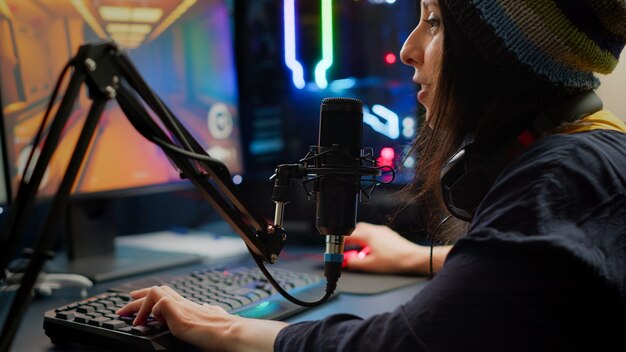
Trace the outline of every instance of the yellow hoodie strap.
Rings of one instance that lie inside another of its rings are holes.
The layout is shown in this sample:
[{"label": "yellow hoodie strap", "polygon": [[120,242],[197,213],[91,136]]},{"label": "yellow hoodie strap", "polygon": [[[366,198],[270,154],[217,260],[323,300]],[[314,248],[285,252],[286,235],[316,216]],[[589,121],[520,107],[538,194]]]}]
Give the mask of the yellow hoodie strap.
[{"label": "yellow hoodie strap", "polygon": [[607,110],[601,110],[582,119],[560,133],[570,134],[594,130],[598,129],[613,130],[619,131],[626,134],[626,123],[615,116],[614,114]]}]

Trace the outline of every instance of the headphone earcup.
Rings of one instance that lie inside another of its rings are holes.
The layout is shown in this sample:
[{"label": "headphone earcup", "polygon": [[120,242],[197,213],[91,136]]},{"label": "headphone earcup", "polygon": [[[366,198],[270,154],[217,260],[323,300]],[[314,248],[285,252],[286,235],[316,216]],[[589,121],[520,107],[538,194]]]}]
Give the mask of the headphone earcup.
[{"label": "headphone earcup", "polygon": [[467,191],[475,189],[471,186],[472,181],[472,177],[468,174],[469,168],[467,157],[468,150],[465,147],[458,152],[446,163],[441,172],[440,178],[442,195],[445,206],[452,215],[464,221],[471,221],[476,204],[476,199]]},{"label": "headphone earcup", "polygon": [[464,221],[471,221],[474,212],[482,200],[496,178],[506,166],[508,162],[500,153],[493,156],[486,156],[472,151],[472,145],[468,145],[455,154],[443,167],[440,176],[441,190],[444,203],[448,211],[454,216]]}]

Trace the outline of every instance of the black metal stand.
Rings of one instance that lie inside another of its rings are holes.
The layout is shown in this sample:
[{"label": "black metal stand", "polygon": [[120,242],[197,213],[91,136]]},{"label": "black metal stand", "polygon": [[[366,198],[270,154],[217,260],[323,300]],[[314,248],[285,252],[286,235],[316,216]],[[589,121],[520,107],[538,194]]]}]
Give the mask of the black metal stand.
[{"label": "black metal stand", "polygon": [[[87,85],[92,103],[69,163],[46,218],[37,237],[35,246],[3,328],[0,343],[0,351],[8,351],[17,329],[31,299],[31,292],[46,261],[54,255],[51,251],[56,240],[56,228],[63,215],[73,185],[107,100],[116,99],[130,122],[147,139],[159,145],[180,171],[181,176],[189,179],[212,206],[233,228],[245,242],[258,265],[265,261],[272,263],[276,261],[286,239],[283,228],[266,224],[264,218],[256,214],[243,204],[226,166],[219,161],[210,157],[145,82],[130,61],[113,42],[83,45],[70,63],[74,70],[64,96],[44,142],[43,147],[30,176],[22,180],[8,218],[3,241],[7,255],[0,259],[0,271],[7,267],[11,253],[23,231],[27,217],[34,203],[38,189],[46,169],[56,148],[83,83]],[[144,108],[143,102],[156,114],[161,125],[167,129],[167,134]]]}]

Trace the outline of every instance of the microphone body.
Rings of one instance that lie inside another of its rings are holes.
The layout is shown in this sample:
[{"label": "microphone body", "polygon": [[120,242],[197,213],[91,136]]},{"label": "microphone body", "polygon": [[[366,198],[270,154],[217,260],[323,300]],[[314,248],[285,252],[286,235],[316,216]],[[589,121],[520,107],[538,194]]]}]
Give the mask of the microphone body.
[{"label": "microphone body", "polygon": [[366,176],[372,177],[373,186],[378,185],[374,178],[382,173],[371,157],[371,151],[362,148],[363,112],[363,104],[359,99],[335,97],[323,99],[320,108],[320,119],[318,145],[312,146],[310,152],[301,160],[304,164],[283,164],[278,166],[274,174],[270,179],[274,179],[274,190],[271,199],[276,203],[275,218],[275,226],[282,228],[284,205],[289,202],[288,193],[291,179],[302,178],[305,182],[312,179],[316,203],[316,228],[320,234],[326,236],[326,247],[324,255],[324,272],[327,279],[327,293],[332,294],[336,288],[343,264],[344,238],[352,233],[356,225],[357,208],[361,198],[361,177]]},{"label": "microphone body", "polygon": [[323,259],[327,265],[326,272],[339,270],[339,274],[335,273],[330,275],[340,275],[341,265],[343,261],[344,237],[350,235],[355,228],[357,209],[359,200],[361,177],[361,148],[362,138],[363,104],[360,100],[348,98],[326,98],[321,102],[319,136],[317,150],[316,166],[319,175],[314,184],[314,189],[316,197],[316,226],[320,234],[326,236],[326,251]]}]

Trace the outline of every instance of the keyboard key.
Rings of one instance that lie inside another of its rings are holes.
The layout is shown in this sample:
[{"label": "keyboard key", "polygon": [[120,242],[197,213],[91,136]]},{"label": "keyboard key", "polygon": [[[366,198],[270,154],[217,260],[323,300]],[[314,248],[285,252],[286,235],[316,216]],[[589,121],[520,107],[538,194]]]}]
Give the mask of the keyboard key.
[{"label": "keyboard key", "polygon": [[95,313],[95,308],[89,305],[82,305],[77,308],[77,311],[80,313]]},{"label": "keyboard key", "polygon": [[106,317],[102,316],[94,318],[93,318],[88,321],[89,326],[90,325],[97,326],[102,326],[103,323],[109,321],[110,319]]},{"label": "keyboard key", "polygon": [[152,327],[147,325],[140,325],[136,326],[133,326],[130,331],[132,334],[142,336],[148,335],[155,331],[156,330]]},{"label": "keyboard key", "polygon": [[133,315],[131,316],[119,316],[119,320],[121,320],[127,323],[128,324],[132,324],[132,323],[135,318],[135,316]]},{"label": "keyboard key", "polygon": [[146,325],[152,328],[154,333],[160,332],[165,330],[167,329],[166,325],[163,324],[158,321],[155,320],[147,323],[146,324]]},{"label": "keyboard key", "polygon": [[55,316],[60,319],[67,320],[73,320],[75,316],[76,311],[59,311],[61,312],[57,312]]},{"label": "keyboard key", "polygon": [[88,305],[89,306],[94,307],[96,311],[98,311],[104,309],[105,307],[104,305],[98,302],[93,302]]},{"label": "keyboard key", "polygon": [[91,317],[81,314],[76,314],[74,318],[74,321],[80,323],[87,324]]},{"label": "keyboard key", "polygon": [[102,327],[109,329],[116,330],[127,327],[129,327],[128,323],[120,320],[108,320],[102,324]]}]

